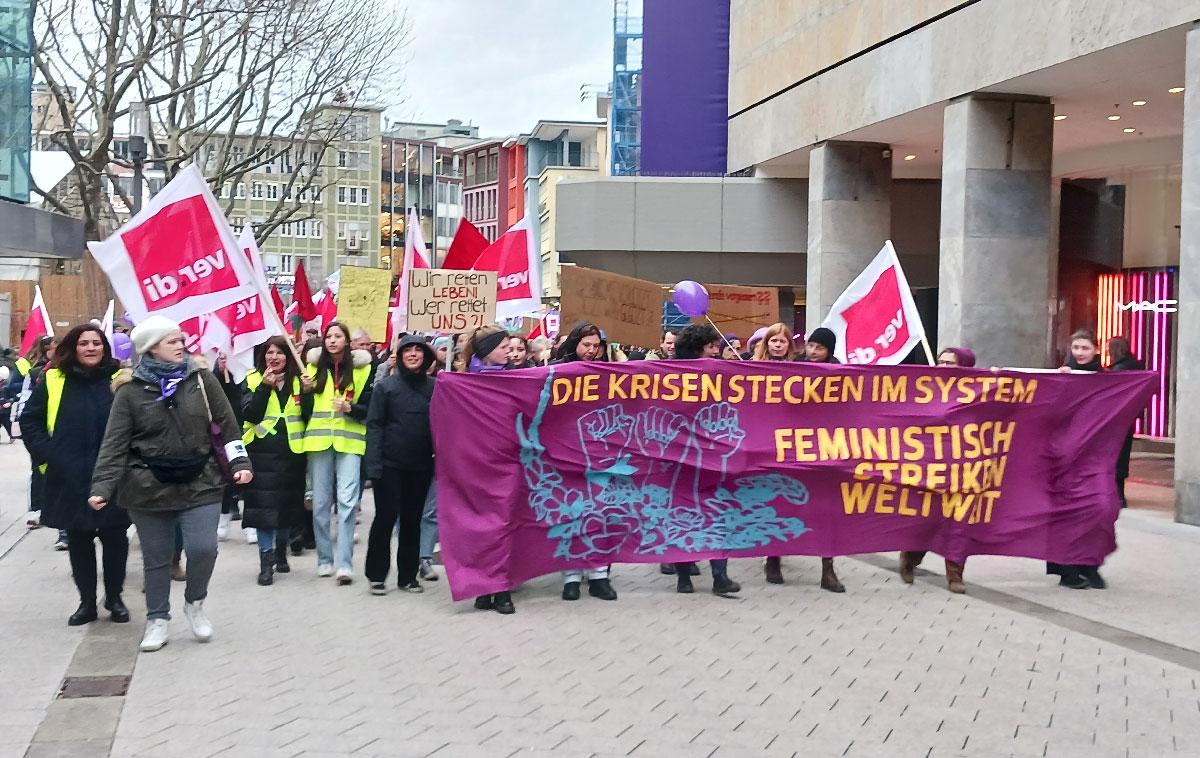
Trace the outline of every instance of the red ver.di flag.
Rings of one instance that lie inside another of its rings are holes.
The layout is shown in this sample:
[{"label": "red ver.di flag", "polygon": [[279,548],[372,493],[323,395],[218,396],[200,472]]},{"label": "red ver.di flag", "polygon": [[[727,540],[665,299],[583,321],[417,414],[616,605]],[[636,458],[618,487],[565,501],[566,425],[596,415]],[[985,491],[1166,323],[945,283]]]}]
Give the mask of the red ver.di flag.
[{"label": "red ver.di flag", "polygon": [[875,258],[835,301],[823,325],[833,331],[837,337],[835,355],[843,363],[871,365],[897,365],[923,340],[924,330],[909,287],[890,239]]},{"label": "red ver.di flag", "polygon": [[259,292],[246,255],[239,246],[206,182],[197,167],[192,165],[185,168],[134,217],[105,241],[88,243],[90,252],[108,276],[116,293],[136,322],[152,315],[162,315],[180,322],[254,296]]},{"label": "red ver.di flag", "polygon": [[537,315],[541,308],[541,261],[530,230],[529,219],[525,217],[515,224],[479,255],[472,269],[478,271],[498,271],[496,321],[530,315]]}]

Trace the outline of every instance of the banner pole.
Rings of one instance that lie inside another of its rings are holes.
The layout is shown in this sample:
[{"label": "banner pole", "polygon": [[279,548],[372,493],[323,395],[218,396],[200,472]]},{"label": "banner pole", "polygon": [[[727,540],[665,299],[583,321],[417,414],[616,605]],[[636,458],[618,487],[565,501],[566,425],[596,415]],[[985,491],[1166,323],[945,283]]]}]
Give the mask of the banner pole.
[{"label": "banner pole", "polygon": [[[721,335],[721,339],[724,344],[732,349],[734,348],[725,336],[706,313],[705,318],[712,327]],[[735,355],[738,361],[742,361],[743,359],[739,353],[734,349]]]},{"label": "banner pole", "polygon": [[921,341],[928,363],[928,365],[933,366],[936,362],[926,335],[922,335]]}]

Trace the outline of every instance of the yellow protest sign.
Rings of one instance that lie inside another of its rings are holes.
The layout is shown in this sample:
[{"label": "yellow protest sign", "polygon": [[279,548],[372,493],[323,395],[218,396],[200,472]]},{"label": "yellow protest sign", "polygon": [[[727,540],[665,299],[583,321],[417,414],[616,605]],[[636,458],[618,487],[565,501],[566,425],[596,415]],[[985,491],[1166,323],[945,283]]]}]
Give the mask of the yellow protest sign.
[{"label": "yellow protest sign", "polygon": [[388,270],[344,265],[340,270],[340,284],[337,298],[338,312],[338,321],[345,323],[352,331],[361,328],[367,330],[373,342],[381,343],[386,340],[388,314],[392,288],[392,274]]}]

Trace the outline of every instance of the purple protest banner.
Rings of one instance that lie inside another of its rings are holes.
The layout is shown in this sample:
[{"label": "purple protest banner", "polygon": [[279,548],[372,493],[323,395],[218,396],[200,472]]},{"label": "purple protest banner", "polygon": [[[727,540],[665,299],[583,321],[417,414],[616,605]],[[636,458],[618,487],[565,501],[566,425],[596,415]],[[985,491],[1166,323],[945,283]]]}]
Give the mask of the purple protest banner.
[{"label": "purple protest banner", "polygon": [[955,560],[978,554],[1021,556],[1097,566],[1116,547],[1114,525],[1119,509],[1113,470],[1127,430],[1156,388],[1148,373],[1079,374],[1000,372],[905,366],[887,367],[705,360],[577,364],[474,375],[441,373],[433,399],[440,538],[452,595],[458,599],[510,589],[528,579],[561,570],[618,563],[691,561],[704,558],[776,555],[828,556],[898,550],[932,550]]}]

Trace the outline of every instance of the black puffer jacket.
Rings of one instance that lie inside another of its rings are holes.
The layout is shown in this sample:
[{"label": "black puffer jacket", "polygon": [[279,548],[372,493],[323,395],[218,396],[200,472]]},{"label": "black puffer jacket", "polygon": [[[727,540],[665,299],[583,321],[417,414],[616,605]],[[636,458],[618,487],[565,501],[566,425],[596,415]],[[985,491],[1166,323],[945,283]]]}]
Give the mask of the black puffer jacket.
[{"label": "black puffer jacket", "polygon": [[130,522],[126,511],[113,502],[98,512],[88,505],[92,474],[103,439],[113,398],[109,381],[116,364],[89,371],[81,368],[67,371],[53,436],[47,429],[48,387],[45,381],[38,383],[26,405],[20,420],[24,442],[35,465],[47,464],[42,493],[41,523],[52,528],[85,530],[127,527]]},{"label": "black puffer jacket", "polygon": [[[304,507],[306,460],[305,454],[293,452],[288,442],[286,418],[281,417],[275,427],[275,433],[263,438],[255,437],[246,447],[254,468],[254,480],[242,490],[245,506],[242,526],[270,530],[302,525],[309,515]],[[281,408],[286,408],[292,397],[293,384],[278,390],[261,382],[253,392],[244,391],[241,414],[246,423],[257,424],[263,422],[271,393],[275,394]],[[313,407],[313,394],[300,393],[301,417],[305,423],[311,418]]]},{"label": "black puffer jacket", "polygon": [[[396,372],[379,381],[374,387],[367,419],[366,477],[373,480],[381,479],[385,468],[401,470],[427,470],[433,468],[433,447],[429,409],[436,380],[426,374],[435,359],[434,351],[420,337],[408,336],[401,340],[397,350],[399,354]],[[403,351],[410,345],[419,345],[425,356],[417,372],[407,372],[403,366]]]}]

